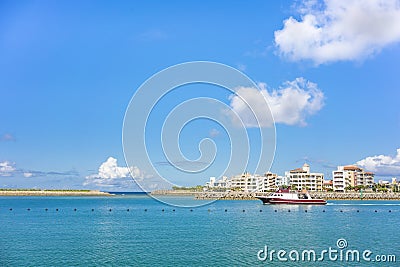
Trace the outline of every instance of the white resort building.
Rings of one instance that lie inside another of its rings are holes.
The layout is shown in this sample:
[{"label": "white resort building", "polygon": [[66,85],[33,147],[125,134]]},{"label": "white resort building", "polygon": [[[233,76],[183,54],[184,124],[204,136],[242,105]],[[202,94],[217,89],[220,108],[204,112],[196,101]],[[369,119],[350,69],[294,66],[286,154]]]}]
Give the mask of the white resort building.
[{"label": "white resort building", "polygon": [[[310,166],[306,163],[300,168],[299,168],[285,172],[285,176],[279,176],[273,172],[268,172],[263,175],[253,174],[246,172],[240,175],[236,175],[230,178],[224,176],[218,180],[214,177],[210,177],[210,181],[205,184],[206,189],[219,191],[232,190],[238,190],[246,192],[267,192],[276,190],[278,188],[286,186],[290,186],[294,189],[300,190],[305,189],[311,191],[328,191],[345,192],[347,187],[361,186],[359,185],[370,187],[374,186],[374,174],[371,172],[366,172],[362,169],[356,166],[351,165],[343,166],[338,166],[336,170],[332,172],[333,179],[325,181],[323,173],[314,173],[310,172]],[[393,184],[397,184],[395,177],[392,182]]]},{"label": "white resort building", "polygon": [[215,188],[230,188],[231,186],[231,181],[227,178],[229,177],[223,176],[222,179],[221,179],[217,181],[216,178],[217,177],[210,177],[210,181],[206,183],[206,187]]},{"label": "white resort building", "polygon": [[288,177],[284,176],[277,176],[276,179],[276,183],[275,183],[277,188],[283,187],[286,186],[288,186],[286,187],[290,186],[290,181]]},{"label": "white resort building", "polygon": [[296,188],[298,190],[306,189],[310,191],[322,191],[323,189],[324,175],[323,173],[311,173],[310,171],[310,167],[311,166],[306,163],[301,167],[303,168],[299,168],[289,171],[285,172],[285,175],[289,181],[292,188]]},{"label": "white resort building", "polygon": [[272,173],[268,172],[261,176],[257,174],[252,175],[252,174],[246,172],[245,174],[233,176],[231,180],[231,188],[239,189],[246,192],[267,192],[276,189],[276,185],[275,181],[277,176],[277,174]]},{"label": "white resort building", "polygon": [[333,180],[333,190],[339,192],[344,192],[347,187],[362,186],[372,186],[374,183],[374,174],[371,172],[365,172],[363,169],[353,165],[348,165],[346,166],[338,166],[337,170],[332,172]]},{"label": "white resort building", "polygon": [[263,175],[254,174],[254,175],[246,172],[241,175],[234,176],[230,179],[224,176],[221,180],[216,181],[216,177],[210,177],[210,181],[206,183],[206,187],[214,189],[222,188],[229,189],[237,189],[246,192],[267,192],[276,189],[276,180],[277,174],[272,173],[268,172]]}]

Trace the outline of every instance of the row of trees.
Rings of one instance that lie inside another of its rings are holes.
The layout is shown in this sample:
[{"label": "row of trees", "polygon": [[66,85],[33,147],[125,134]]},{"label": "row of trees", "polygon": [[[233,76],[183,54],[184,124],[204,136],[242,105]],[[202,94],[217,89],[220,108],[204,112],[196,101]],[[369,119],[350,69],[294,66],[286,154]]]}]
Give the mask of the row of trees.
[{"label": "row of trees", "polygon": [[387,185],[375,184],[372,188],[375,193],[375,191],[382,192],[386,192],[390,190],[390,188],[392,192],[400,192],[400,189],[398,184],[389,184]]},{"label": "row of trees", "polygon": [[392,192],[400,192],[400,190],[399,185],[391,185],[379,184],[375,184],[371,186],[364,186],[360,185],[356,186],[348,186],[344,189],[347,191],[358,191],[368,189],[372,189],[373,192],[387,192],[391,189]]},{"label": "row of trees", "polygon": [[347,191],[357,191],[364,190],[370,188],[369,186],[358,185],[356,186],[348,186],[344,189]]},{"label": "row of trees", "polygon": [[[357,191],[355,192],[362,190],[372,189],[373,192],[388,192],[390,188],[393,192],[400,192],[400,186],[396,184],[397,185],[390,185],[374,184],[372,187],[368,186],[359,185],[355,186],[348,186],[344,189],[347,191]],[[202,192],[204,187],[205,186],[199,185],[191,187],[183,187],[173,186],[172,189],[175,190],[183,190],[195,192]],[[233,191],[241,191],[241,189],[239,188],[214,188],[214,190],[219,191],[224,191],[228,190]],[[334,191],[330,188],[325,188],[324,186],[323,190],[326,191]],[[297,187],[292,185],[290,188],[293,190],[297,190]],[[280,188],[289,188],[289,187],[285,185]],[[80,191],[84,191],[86,190],[82,190]],[[79,190],[74,190],[77,191]]]}]

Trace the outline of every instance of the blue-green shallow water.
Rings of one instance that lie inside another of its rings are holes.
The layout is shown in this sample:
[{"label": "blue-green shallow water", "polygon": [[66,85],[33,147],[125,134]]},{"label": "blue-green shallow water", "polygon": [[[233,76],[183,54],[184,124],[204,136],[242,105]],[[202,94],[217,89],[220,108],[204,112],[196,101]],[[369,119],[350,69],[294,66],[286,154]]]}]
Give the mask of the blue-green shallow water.
[{"label": "blue-green shallow water", "polygon": [[[218,201],[206,206],[191,209],[167,206],[146,196],[129,195],[112,197],[0,197],[0,266],[255,266],[400,266],[400,201],[331,201],[327,206],[284,206],[262,205],[260,201]],[[321,251],[330,247],[338,249],[336,243],[339,238],[345,238],[349,246],[345,249],[371,250],[373,255],[396,255],[397,262],[392,263],[329,261],[328,255],[320,262],[297,261],[279,262],[275,255],[274,260],[259,261],[256,253],[267,245],[269,250],[298,250],[301,254],[303,250],[314,249],[318,255]]]}]

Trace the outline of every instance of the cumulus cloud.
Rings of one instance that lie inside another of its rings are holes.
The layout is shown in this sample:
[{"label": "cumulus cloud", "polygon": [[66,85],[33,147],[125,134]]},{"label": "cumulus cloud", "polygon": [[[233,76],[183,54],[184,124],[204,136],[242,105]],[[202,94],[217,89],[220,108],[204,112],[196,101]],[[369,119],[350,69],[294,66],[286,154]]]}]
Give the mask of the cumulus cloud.
[{"label": "cumulus cloud", "polygon": [[275,44],[280,54],[293,61],[302,60],[310,60],[318,64],[335,61],[352,60],[359,60],[379,52],[383,47],[400,41],[400,2],[397,0],[326,0],[324,1],[307,1],[297,10],[300,14],[300,19],[290,17],[284,21],[283,29],[275,31]]},{"label": "cumulus cloud", "polygon": [[130,167],[122,167],[118,166],[117,161],[118,160],[112,157],[109,157],[106,161],[101,164],[98,170],[98,174],[93,174],[89,176],[86,177],[89,178],[97,178],[106,179],[123,178],[130,177],[130,173],[131,173],[133,177],[141,177],[142,173],[139,169],[139,168],[134,166]]},{"label": "cumulus cloud", "polygon": [[15,171],[16,171],[15,165],[16,164],[8,161],[2,161],[4,162],[0,162],[0,176],[7,177],[12,176]]},{"label": "cumulus cloud", "polygon": [[124,167],[118,166],[117,158],[109,157],[106,161],[101,164],[98,170],[98,173],[87,176],[84,184],[85,186],[90,185],[105,187],[114,187],[127,188],[132,186],[133,180],[129,178],[132,176],[135,178],[143,178],[147,177],[144,172],[135,166],[128,167]]},{"label": "cumulus cloud", "polygon": [[397,153],[394,157],[386,155],[379,155],[368,157],[357,162],[356,164],[361,167],[369,171],[373,172],[377,175],[386,176],[400,176],[400,148],[398,148]]},{"label": "cumulus cloud", "polygon": [[[233,95],[230,98],[230,105],[232,110],[236,112],[246,127],[270,127],[273,122],[271,116],[260,116],[269,112],[265,104],[265,100],[267,101],[275,122],[290,125],[296,125],[305,126],[307,117],[316,113],[324,106],[324,95],[317,85],[303,78],[296,78],[294,81],[286,82],[281,88],[268,91],[266,84],[262,83],[259,84],[261,91],[256,88],[250,87],[239,87],[236,91],[238,95]],[[262,120],[257,122],[254,113]],[[239,123],[234,117],[231,118],[235,123]],[[239,95],[246,99],[247,105],[242,99]]]}]

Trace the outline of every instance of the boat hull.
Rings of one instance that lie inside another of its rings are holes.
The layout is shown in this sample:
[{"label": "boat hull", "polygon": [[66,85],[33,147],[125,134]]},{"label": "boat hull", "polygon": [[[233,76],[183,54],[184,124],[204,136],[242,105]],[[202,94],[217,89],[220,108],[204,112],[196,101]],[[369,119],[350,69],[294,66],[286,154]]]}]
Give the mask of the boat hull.
[{"label": "boat hull", "polygon": [[321,199],[302,199],[296,200],[278,199],[272,199],[267,203],[272,204],[286,204],[305,205],[326,205],[327,203],[325,200]]},{"label": "boat hull", "polygon": [[276,198],[260,197],[256,197],[259,199],[264,203],[262,204],[284,204],[303,205],[324,205],[328,203],[325,200],[321,199],[284,199]]},{"label": "boat hull", "polygon": [[271,204],[269,203],[270,199],[266,197],[255,197],[259,199],[264,203],[262,204]]}]

